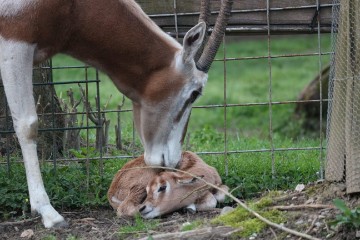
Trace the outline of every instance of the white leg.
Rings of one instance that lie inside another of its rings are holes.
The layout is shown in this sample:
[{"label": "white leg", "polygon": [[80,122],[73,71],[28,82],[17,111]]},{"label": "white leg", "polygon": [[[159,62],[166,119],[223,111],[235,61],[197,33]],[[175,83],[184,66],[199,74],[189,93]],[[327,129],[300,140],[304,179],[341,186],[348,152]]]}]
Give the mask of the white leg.
[{"label": "white leg", "polygon": [[206,195],[196,201],[196,208],[199,210],[204,210],[214,208],[216,207],[217,201],[213,194],[209,192]]},{"label": "white leg", "polygon": [[[221,191],[217,191],[214,195],[214,196],[218,202],[224,202],[225,200],[226,194]],[[229,188],[225,185],[222,185],[218,187],[222,188],[221,189],[227,192],[228,192]]]},{"label": "white leg", "polygon": [[36,141],[38,120],[36,113],[32,87],[32,74],[33,58],[35,49],[35,45],[11,40],[4,40],[0,35],[0,65],[1,73],[6,95],[13,120],[15,131],[20,143],[26,171],[27,181],[30,198],[31,210],[38,213],[42,216],[43,223],[46,228],[62,226],[66,223],[63,218],[51,205],[47,194],[44,187],[41,175],[36,148]]},{"label": "white leg", "polygon": [[189,205],[186,207],[186,210],[191,213],[196,213],[196,211],[197,209],[195,204],[193,203]]}]

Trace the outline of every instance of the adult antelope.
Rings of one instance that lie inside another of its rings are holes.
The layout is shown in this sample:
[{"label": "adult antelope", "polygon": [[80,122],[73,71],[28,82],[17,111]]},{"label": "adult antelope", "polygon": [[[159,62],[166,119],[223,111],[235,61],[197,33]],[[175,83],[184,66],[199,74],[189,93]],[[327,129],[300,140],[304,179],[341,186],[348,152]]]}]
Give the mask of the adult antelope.
[{"label": "adult antelope", "polygon": [[[192,104],[200,94],[207,79],[207,73],[221,40],[231,7],[232,0],[224,0],[215,28],[199,60],[195,64],[194,57],[201,45],[206,31],[206,24],[200,22],[185,35],[183,47],[160,30],[146,15],[134,1],[126,0],[0,0],[0,67],[2,78],[16,133],[21,147],[25,165],[30,198],[31,210],[40,214],[46,228],[65,225],[64,219],[51,205],[41,177],[36,148],[36,139],[38,123],[32,89],[32,66],[60,52],[70,55],[98,68],[110,76],[116,87],[132,101],[135,124],[145,151],[145,162],[149,165],[160,165],[175,167],[181,156],[181,145],[189,117]],[[209,14],[209,1],[202,3],[201,21],[207,21]]]}]

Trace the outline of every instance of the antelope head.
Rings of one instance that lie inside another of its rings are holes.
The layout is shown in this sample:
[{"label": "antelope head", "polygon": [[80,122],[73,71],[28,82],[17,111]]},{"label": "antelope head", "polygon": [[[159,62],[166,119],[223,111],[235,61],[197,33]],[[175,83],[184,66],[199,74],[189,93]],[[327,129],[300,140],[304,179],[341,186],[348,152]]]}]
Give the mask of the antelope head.
[{"label": "antelope head", "polygon": [[168,213],[188,206],[194,203],[204,192],[208,190],[205,184],[196,178],[189,175],[183,173],[171,172],[163,172],[158,176],[157,176],[150,182],[146,188],[147,196],[145,200],[139,209],[140,214],[145,218],[154,218]]},{"label": "antelope head", "polygon": [[231,10],[232,0],[223,0],[219,14],[212,33],[207,41],[207,33],[208,19],[210,15],[210,0],[203,0],[201,6],[201,12],[198,24],[187,32],[183,40],[183,46],[176,47],[172,61],[168,66],[151,74],[149,78],[145,96],[141,101],[133,101],[134,118],[135,124],[145,151],[144,155],[146,164],[158,166],[176,167],[181,158],[181,147],[186,132],[192,105],[201,94],[208,77],[207,73],[215,56],[222,39]]}]

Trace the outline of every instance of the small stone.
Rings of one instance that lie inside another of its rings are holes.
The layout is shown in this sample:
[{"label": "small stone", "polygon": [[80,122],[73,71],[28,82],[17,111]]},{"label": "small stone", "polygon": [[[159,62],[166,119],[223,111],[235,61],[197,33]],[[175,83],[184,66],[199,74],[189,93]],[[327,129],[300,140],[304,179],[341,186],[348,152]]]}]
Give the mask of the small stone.
[{"label": "small stone", "polygon": [[185,227],[191,225],[191,223],[189,222],[184,222],[182,225],[182,227]]},{"label": "small stone", "polygon": [[356,238],[360,238],[360,230],[359,230],[357,231],[356,232]]},{"label": "small stone", "polygon": [[249,237],[249,240],[253,240],[256,239],[257,235],[258,234],[254,233]]},{"label": "small stone", "polygon": [[328,210],[323,210],[321,213],[321,215],[325,215],[329,214],[330,211]]},{"label": "small stone", "polygon": [[321,180],[318,180],[314,183],[316,184],[320,184],[324,182],[324,179],[319,179]]},{"label": "small stone", "polygon": [[304,223],[305,222],[301,219],[295,222],[296,225],[300,225]]},{"label": "small stone", "polygon": [[221,210],[221,211],[220,215],[224,215],[228,213],[233,211],[235,209],[232,207],[227,206],[225,207]]},{"label": "small stone", "polygon": [[30,239],[34,234],[33,230],[31,229],[26,229],[28,230],[23,231],[20,236],[21,238],[25,238]]},{"label": "small stone", "polygon": [[332,238],[335,234],[335,232],[332,232],[326,235],[326,239]]},{"label": "small stone", "polygon": [[306,204],[310,204],[314,203],[314,199],[313,198],[309,198],[305,203]]},{"label": "small stone", "polygon": [[320,227],[322,224],[323,223],[317,222],[314,224],[316,227]]},{"label": "small stone", "polygon": [[298,184],[295,189],[295,191],[300,192],[301,192],[305,189],[305,185],[303,184]]}]

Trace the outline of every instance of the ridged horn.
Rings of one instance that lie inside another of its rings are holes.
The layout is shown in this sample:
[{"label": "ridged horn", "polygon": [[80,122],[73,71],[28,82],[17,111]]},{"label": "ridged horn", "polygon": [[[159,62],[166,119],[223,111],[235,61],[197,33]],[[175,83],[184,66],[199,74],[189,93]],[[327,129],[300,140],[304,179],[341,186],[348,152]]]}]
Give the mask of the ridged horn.
[{"label": "ridged horn", "polygon": [[205,46],[208,41],[209,37],[208,33],[209,19],[211,15],[211,7],[210,0],[203,0],[201,1],[200,14],[198,22],[204,22],[206,25],[206,31],[202,44],[197,53],[194,59],[196,63],[199,60],[203,52]]},{"label": "ridged horn", "polygon": [[[206,44],[201,55],[196,63],[198,69],[204,72],[208,72],[213,61],[215,57],[217,51],[222,41],[231,12],[233,0],[222,0],[222,2],[219,13],[213,31]],[[199,21],[204,21],[208,27],[208,22],[210,14],[210,0],[202,0]]]}]

